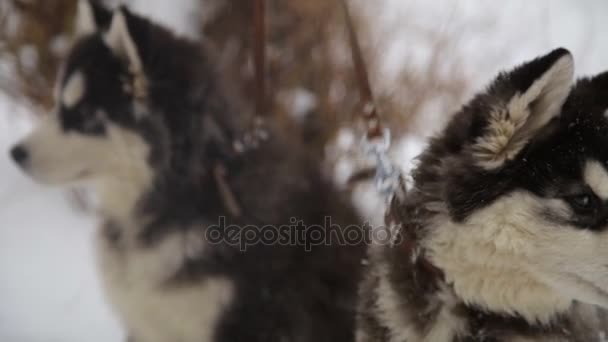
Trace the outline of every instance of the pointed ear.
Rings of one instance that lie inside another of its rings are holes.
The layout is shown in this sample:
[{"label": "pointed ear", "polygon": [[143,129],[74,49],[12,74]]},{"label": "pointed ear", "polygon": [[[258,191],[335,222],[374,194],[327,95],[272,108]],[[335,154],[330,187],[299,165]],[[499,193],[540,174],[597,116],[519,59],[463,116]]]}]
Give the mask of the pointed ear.
[{"label": "pointed ear", "polygon": [[491,102],[498,100],[496,104],[491,104],[485,128],[482,134],[475,142],[473,146],[473,156],[478,165],[489,170],[499,168],[506,162],[515,158],[540,130],[546,126],[561,113],[561,109],[572,88],[574,69],[573,58],[569,51],[562,49],[557,49],[549,54],[527,63],[508,73],[501,74],[490,88],[487,95]]},{"label": "pointed ear", "polygon": [[107,27],[111,19],[111,11],[106,8],[97,1],[95,0],[80,0],[78,1],[75,28],[75,33],[77,37],[81,37],[95,33],[98,31]]},{"label": "pointed ear", "polygon": [[133,77],[132,83],[129,86],[135,99],[142,100],[146,98],[147,94],[147,80],[144,71],[143,64],[138,47],[131,31],[130,24],[138,18],[132,16],[130,12],[125,7],[120,7],[113,14],[109,30],[104,37],[105,42],[110,49],[116,56],[124,61]]},{"label": "pointed ear", "polygon": [[134,39],[129,28],[128,22],[130,14],[125,8],[120,8],[115,11],[111,21],[110,28],[105,37],[106,43],[113,52],[116,55],[125,60],[128,64],[130,71],[136,74],[143,72],[143,66],[139,51]]}]

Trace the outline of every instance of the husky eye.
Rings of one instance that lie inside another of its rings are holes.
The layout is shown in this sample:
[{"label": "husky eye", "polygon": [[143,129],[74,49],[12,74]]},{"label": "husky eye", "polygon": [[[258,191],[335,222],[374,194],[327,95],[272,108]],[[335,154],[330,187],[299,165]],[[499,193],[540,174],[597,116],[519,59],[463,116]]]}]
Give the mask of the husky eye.
[{"label": "husky eye", "polygon": [[83,133],[95,135],[100,135],[105,133],[105,128],[103,123],[102,120],[95,118],[96,119],[91,119],[84,122],[82,126],[82,129]]},{"label": "husky eye", "polygon": [[86,118],[83,122],[81,126],[81,131],[86,134],[97,135],[101,135],[105,133],[105,127],[104,123],[105,113],[100,110],[97,110],[94,115]]},{"label": "husky eye", "polygon": [[60,116],[61,118],[62,127],[66,132],[71,131],[89,135],[102,135],[106,133],[105,120],[105,113],[99,110],[93,113],[86,108],[77,108],[69,110],[62,109]]},{"label": "husky eye", "polygon": [[569,196],[564,199],[577,211],[584,212],[588,212],[594,209],[596,205],[596,201],[595,196],[588,194],[578,194],[580,195]]}]

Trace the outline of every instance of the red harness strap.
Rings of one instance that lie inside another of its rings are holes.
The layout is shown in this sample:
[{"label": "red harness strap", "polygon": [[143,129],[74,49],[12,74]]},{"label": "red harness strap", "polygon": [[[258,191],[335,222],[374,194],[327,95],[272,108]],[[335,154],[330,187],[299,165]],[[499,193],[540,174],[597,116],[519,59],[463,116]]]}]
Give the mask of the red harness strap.
[{"label": "red harness strap", "polygon": [[370,140],[382,138],[383,130],[374,100],[374,96],[369,79],[368,74],[362,52],[352,18],[346,0],[342,0],[341,2],[345,16],[351,50],[352,57],[358,82],[361,100],[360,105],[367,131],[367,138]]}]

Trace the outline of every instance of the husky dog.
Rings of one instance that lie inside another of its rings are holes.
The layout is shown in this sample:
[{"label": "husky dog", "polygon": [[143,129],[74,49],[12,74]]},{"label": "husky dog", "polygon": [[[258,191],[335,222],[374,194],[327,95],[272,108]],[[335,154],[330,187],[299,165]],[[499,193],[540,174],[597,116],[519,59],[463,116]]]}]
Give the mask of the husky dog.
[{"label": "husky dog", "polygon": [[374,246],[370,248],[370,268],[363,280],[357,338],[359,342],[370,341],[600,341],[607,338],[608,316],[602,308],[608,307],[608,111],[608,73],[573,83],[573,58],[567,50],[559,49],[498,76],[488,88],[460,110],[442,133],[431,141],[413,175],[414,185],[401,204],[394,203],[389,213],[398,230],[394,246]]},{"label": "husky dog", "polygon": [[[319,245],[308,249],[299,244],[258,243],[245,250],[227,240],[228,227],[289,225],[300,220],[305,225],[320,225],[331,216],[333,229],[359,222],[354,211],[321,175],[302,147],[269,125],[254,145],[241,143],[248,117],[235,104],[236,98],[223,84],[208,49],[179,37],[122,7],[112,11],[91,0],[79,2],[76,41],[61,72],[56,93],[56,110],[30,135],[12,149],[12,156],[25,172],[42,183],[60,185],[77,182],[91,182],[99,195],[100,212],[103,220],[97,239],[101,276],[107,296],[133,342],[274,341],[354,341],[357,286],[360,266],[365,253],[362,242],[353,246]],[[300,227],[297,233],[309,234]]]}]

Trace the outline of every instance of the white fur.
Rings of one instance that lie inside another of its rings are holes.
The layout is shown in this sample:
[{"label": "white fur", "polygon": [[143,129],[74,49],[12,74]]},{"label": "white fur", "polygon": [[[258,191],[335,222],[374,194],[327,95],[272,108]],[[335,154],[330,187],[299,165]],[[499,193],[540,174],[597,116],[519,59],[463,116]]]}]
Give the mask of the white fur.
[{"label": "white fur", "polygon": [[489,170],[499,167],[509,160],[513,159],[529,141],[532,136],[552,119],[558,115],[572,85],[574,71],[572,55],[567,54],[554,63],[543,75],[532,84],[526,92],[517,94],[504,106],[495,108],[493,112],[488,113],[490,122],[486,131],[473,147],[473,152],[478,164],[482,167]]},{"label": "white fur", "polygon": [[84,74],[80,71],[76,71],[70,75],[61,92],[61,102],[66,108],[70,109],[76,106],[83,98],[85,94],[86,90],[86,80]]},{"label": "white fur", "polygon": [[489,124],[484,134],[476,142],[473,148],[473,153],[478,165],[489,170],[497,168],[504,164],[508,160],[514,158],[523,146],[513,146],[512,139],[516,131],[524,124],[519,120],[517,120],[510,116],[509,109],[500,107],[489,114],[490,118]]},{"label": "white fur", "polygon": [[102,215],[120,220],[124,219],[130,215],[142,194],[148,189],[153,179],[153,172],[147,163],[147,158],[149,151],[148,145],[142,141],[140,137],[132,133],[119,129],[111,128],[110,136],[116,149],[115,156],[116,164],[120,164],[122,168],[117,168],[115,173],[102,177],[95,178],[95,184],[101,205]]},{"label": "white fur", "polygon": [[[153,342],[177,341],[184,342],[205,342],[212,341],[215,326],[224,309],[229,305],[233,297],[234,289],[232,282],[225,278],[218,277],[208,278],[204,282],[174,286],[165,283],[189,256],[186,251],[193,250],[189,242],[196,238],[203,238],[180,233],[175,233],[153,248],[147,249],[132,245],[134,240],[127,235],[121,249],[108,244],[104,237],[100,235],[98,248],[102,277],[107,296],[131,335],[138,341]],[[125,227],[125,233],[137,231],[136,227]]]},{"label": "white fur", "polygon": [[152,180],[153,174],[147,161],[149,150],[147,143],[137,134],[108,122],[106,127],[107,133],[103,136],[89,136],[73,132],[65,132],[61,127],[57,115],[48,115],[32,133],[20,143],[26,148],[30,157],[24,170],[35,179],[43,183],[60,185],[91,181],[98,185],[99,194],[101,198],[101,209],[105,214],[120,220],[128,216],[136,201],[149,186]]},{"label": "white fur", "polygon": [[78,4],[76,20],[75,25],[75,33],[77,37],[81,37],[87,35],[94,34],[98,30],[94,15],[94,12],[89,0],[79,0]]},{"label": "white fur", "polygon": [[480,210],[463,223],[455,223],[446,219],[437,221],[425,244],[431,261],[444,271],[447,281],[452,284],[456,294],[468,303],[475,304],[493,311],[519,314],[531,323],[549,323],[556,315],[569,309],[573,300],[608,307],[608,277],[603,271],[608,263],[608,234],[591,232],[546,221],[539,213],[541,209],[548,209],[559,215],[570,215],[569,208],[559,200],[544,200],[524,191],[505,196],[486,208]]},{"label": "white fur", "polygon": [[584,173],[584,179],[587,184],[595,193],[598,196],[604,201],[608,199],[608,173],[605,167],[598,161],[593,160],[588,162],[585,166]]},{"label": "white fur", "polygon": [[561,299],[560,295],[534,277],[527,266],[530,262],[526,253],[531,246],[534,235],[534,216],[529,215],[529,207],[532,203],[524,195],[513,195],[501,200],[489,207],[481,210],[465,223],[459,224],[448,221],[439,222],[425,244],[428,251],[428,256],[434,264],[443,270],[447,281],[452,284],[457,295],[466,302],[484,307],[497,312],[518,313],[531,321],[549,322],[555,314],[569,307],[569,301]]}]

